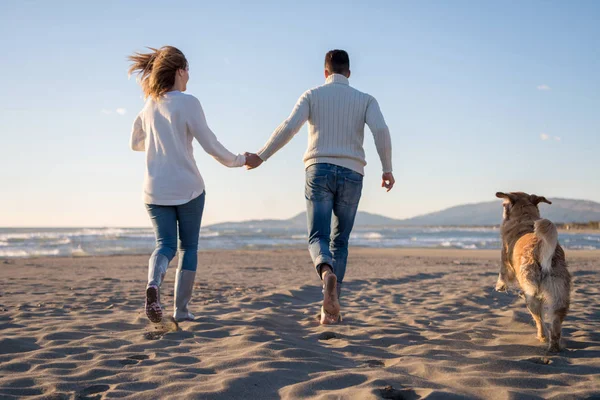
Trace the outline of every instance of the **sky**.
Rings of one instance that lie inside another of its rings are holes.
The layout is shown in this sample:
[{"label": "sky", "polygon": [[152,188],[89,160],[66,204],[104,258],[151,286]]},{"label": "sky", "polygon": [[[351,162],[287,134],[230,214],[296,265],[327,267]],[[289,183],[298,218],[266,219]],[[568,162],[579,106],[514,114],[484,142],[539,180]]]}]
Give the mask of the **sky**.
[{"label": "sky", "polygon": [[[360,210],[403,219],[460,204],[494,200],[495,191],[524,191],[541,195],[600,201],[600,2],[594,1],[364,1],[360,2],[276,1],[269,2],[223,1],[136,1],[1,1],[0,5],[0,87],[0,226],[151,226],[141,199],[144,165],[144,154],[129,150],[131,123],[144,104],[142,93],[134,78],[127,78],[127,56],[148,46],[174,45],[183,51],[191,64],[188,92],[201,100],[209,125],[221,142],[233,152],[257,151],[289,113],[303,91],[322,84],[324,53],[337,47],[348,51],[351,59],[351,85],[376,97],[392,134],[395,188],[387,194],[380,186],[381,166],[368,127],[365,132],[366,172]],[[225,168],[195,145],[195,157],[206,184],[207,197],[203,224],[261,218],[290,218],[305,209],[303,156],[307,142],[307,126],[284,148],[255,171]]]}]

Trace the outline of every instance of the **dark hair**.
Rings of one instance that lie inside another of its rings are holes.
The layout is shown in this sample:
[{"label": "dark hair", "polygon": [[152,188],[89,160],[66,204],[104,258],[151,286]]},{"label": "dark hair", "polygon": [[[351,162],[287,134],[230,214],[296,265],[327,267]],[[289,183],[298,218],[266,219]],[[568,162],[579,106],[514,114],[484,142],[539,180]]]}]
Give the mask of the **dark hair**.
[{"label": "dark hair", "polygon": [[350,71],[350,64],[349,57],[347,52],[343,50],[336,50],[328,51],[325,57],[325,68],[329,73],[346,74]]},{"label": "dark hair", "polygon": [[135,53],[127,58],[132,62],[129,70],[129,74],[136,73],[146,97],[150,96],[156,99],[168,91],[174,86],[176,73],[180,69],[187,69],[188,63],[183,53],[177,48],[170,46],[164,46],[159,49],[149,48],[150,53]]}]

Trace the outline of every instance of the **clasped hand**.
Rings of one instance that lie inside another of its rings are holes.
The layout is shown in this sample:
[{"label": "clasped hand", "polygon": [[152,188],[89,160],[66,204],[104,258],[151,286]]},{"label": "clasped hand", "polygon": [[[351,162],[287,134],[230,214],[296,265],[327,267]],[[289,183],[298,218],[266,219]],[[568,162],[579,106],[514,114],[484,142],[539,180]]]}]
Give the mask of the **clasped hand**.
[{"label": "clasped hand", "polygon": [[257,154],[253,153],[246,152],[244,154],[246,158],[245,164],[244,164],[247,170],[250,170],[256,168],[261,165],[263,161]]}]

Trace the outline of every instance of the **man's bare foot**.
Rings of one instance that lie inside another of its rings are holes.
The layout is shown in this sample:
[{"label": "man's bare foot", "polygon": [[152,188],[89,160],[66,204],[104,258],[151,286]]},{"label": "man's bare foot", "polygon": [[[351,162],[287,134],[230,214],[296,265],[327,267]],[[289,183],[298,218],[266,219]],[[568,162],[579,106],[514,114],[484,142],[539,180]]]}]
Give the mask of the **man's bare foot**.
[{"label": "man's bare foot", "polygon": [[337,287],[337,278],[334,273],[326,270],[323,274],[324,294],[323,305],[321,311],[321,324],[334,324],[340,322],[341,319],[340,314],[340,306],[337,294],[336,285]]}]

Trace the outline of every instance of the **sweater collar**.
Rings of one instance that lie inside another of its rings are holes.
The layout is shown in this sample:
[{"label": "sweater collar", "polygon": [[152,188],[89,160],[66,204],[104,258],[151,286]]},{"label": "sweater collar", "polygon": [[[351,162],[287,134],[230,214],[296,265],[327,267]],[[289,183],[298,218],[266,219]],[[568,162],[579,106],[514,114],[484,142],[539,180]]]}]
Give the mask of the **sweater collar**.
[{"label": "sweater collar", "polygon": [[326,84],[337,83],[342,84],[349,85],[349,79],[344,76],[340,74],[331,74],[326,80]]}]

